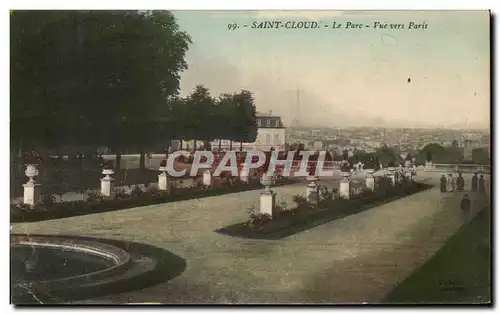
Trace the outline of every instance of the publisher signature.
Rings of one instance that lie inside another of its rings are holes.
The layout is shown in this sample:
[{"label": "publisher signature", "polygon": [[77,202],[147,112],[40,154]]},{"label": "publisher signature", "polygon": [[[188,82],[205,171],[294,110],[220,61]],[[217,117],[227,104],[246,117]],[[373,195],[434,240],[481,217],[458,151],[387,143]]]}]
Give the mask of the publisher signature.
[{"label": "publisher signature", "polygon": [[462,291],[466,290],[466,286],[464,282],[458,279],[442,279],[438,281],[439,289],[439,290],[444,291]]}]

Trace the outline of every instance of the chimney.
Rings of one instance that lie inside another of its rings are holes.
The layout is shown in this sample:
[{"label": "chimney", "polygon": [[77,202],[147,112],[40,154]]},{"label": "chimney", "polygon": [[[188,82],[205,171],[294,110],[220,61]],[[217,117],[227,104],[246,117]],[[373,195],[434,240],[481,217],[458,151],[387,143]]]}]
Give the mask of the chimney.
[{"label": "chimney", "polygon": [[272,110],[271,111],[270,109],[269,114],[272,115]]}]

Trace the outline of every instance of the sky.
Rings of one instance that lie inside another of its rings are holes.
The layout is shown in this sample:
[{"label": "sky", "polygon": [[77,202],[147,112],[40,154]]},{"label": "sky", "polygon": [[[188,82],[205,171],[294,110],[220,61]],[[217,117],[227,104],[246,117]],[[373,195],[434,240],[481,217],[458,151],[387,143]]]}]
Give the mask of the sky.
[{"label": "sky", "polygon": [[[257,110],[282,116],[285,126],[295,122],[303,126],[343,127],[348,126],[475,128],[490,128],[490,52],[489,15],[487,11],[215,11],[174,11],[179,27],[190,35],[193,42],[186,56],[189,67],[181,76],[181,95],[187,95],[199,83],[209,88],[213,96],[226,92],[237,92],[243,89],[249,90],[254,94]],[[258,29],[250,26],[263,21],[316,21],[320,27],[314,29]],[[346,22],[358,23],[371,26],[361,29],[345,29]],[[426,29],[408,29],[409,22],[427,25]],[[372,28],[375,22],[388,23],[388,29]],[[390,24],[403,23],[405,29],[390,29]],[[343,25],[338,29],[332,29],[333,22]],[[230,24],[240,26],[234,30],[227,30]]]}]

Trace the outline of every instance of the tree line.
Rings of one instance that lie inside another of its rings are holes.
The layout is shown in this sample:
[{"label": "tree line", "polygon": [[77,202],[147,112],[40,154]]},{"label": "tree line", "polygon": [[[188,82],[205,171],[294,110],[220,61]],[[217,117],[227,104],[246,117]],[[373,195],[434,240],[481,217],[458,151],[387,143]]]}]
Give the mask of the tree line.
[{"label": "tree line", "polygon": [[187,97],[179,97],[180,74],[187,69],[186,54],[192,42],[190,36],[179,28],[174,16],[169,11],[12,11],[10,17],[11,63],[11,150],[15,152],[19,149],[60,149],[64,147],[108,147],[119,153],[126,149],[135,149],[143,157],[145,152],[159,146],[167,148],[172,139],[196,139],[208,142],[217,139],[245,142],[254,142],[257,134],[254,99],[250,91],[223,94],[212,98],[208,89],[199,84]]},{"label": "tree line", "polygon": [[439,164],[481,164],[485,165],[490,164],[490,156],[487,148],[478,148],[472,149],[471,156],[468,161],[464,156],[462,150],[458,146],[458,142],[449,147],[442,146],[436,143],[432,143],[427,145],[420,150],[409,153],[404,158],[398,154],[397,149],[383,145],[371,154],[361,150],[356,150],[351,157],[346,149],[340,156],[333,155],[334,160],[346,160],[353,164],[360,162],[371,165],[374,164],[376,165],[381,164],[384,166],[396,166],[405,162],[405,160],[415,160],[415,165],[424,165],[428,161]]}]

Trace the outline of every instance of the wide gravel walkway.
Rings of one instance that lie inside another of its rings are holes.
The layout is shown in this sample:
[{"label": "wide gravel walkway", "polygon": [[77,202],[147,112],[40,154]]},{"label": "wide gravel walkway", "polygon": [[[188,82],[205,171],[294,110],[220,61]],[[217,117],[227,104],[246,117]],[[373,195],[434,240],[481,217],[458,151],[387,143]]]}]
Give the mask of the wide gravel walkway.
[{"label": "wide gravel walkway", "polygon": [[[473,217],[464,217],[459,208],[461,194],[440,194],[438,185],[433,189],[410,196],[276,241],[240,239],[218,234],[213,230],[247,219],[246,209],[252,204],[258,205],[260,191],[254,191],[90,215],[33,223],[13,224],[12,233],[62,234],[108,238],[146,243],[166,249],[186,259],[187,267],[184,273],[168,282],[141,290],[82,302],[91,303],[157,302],[168,303],[211,303],[338,302],[345,303],[378,302],[417,267],[429,259],[464,222],[469,221]],[[275,188],[279,200],[284,200],[291,204],[293,195],[305,193],[305,184]],[[439,178],[436,174],[420,173],[420,178],[433,180],[437,185]],[[475,212],[488,200],[472,198]]]}]

